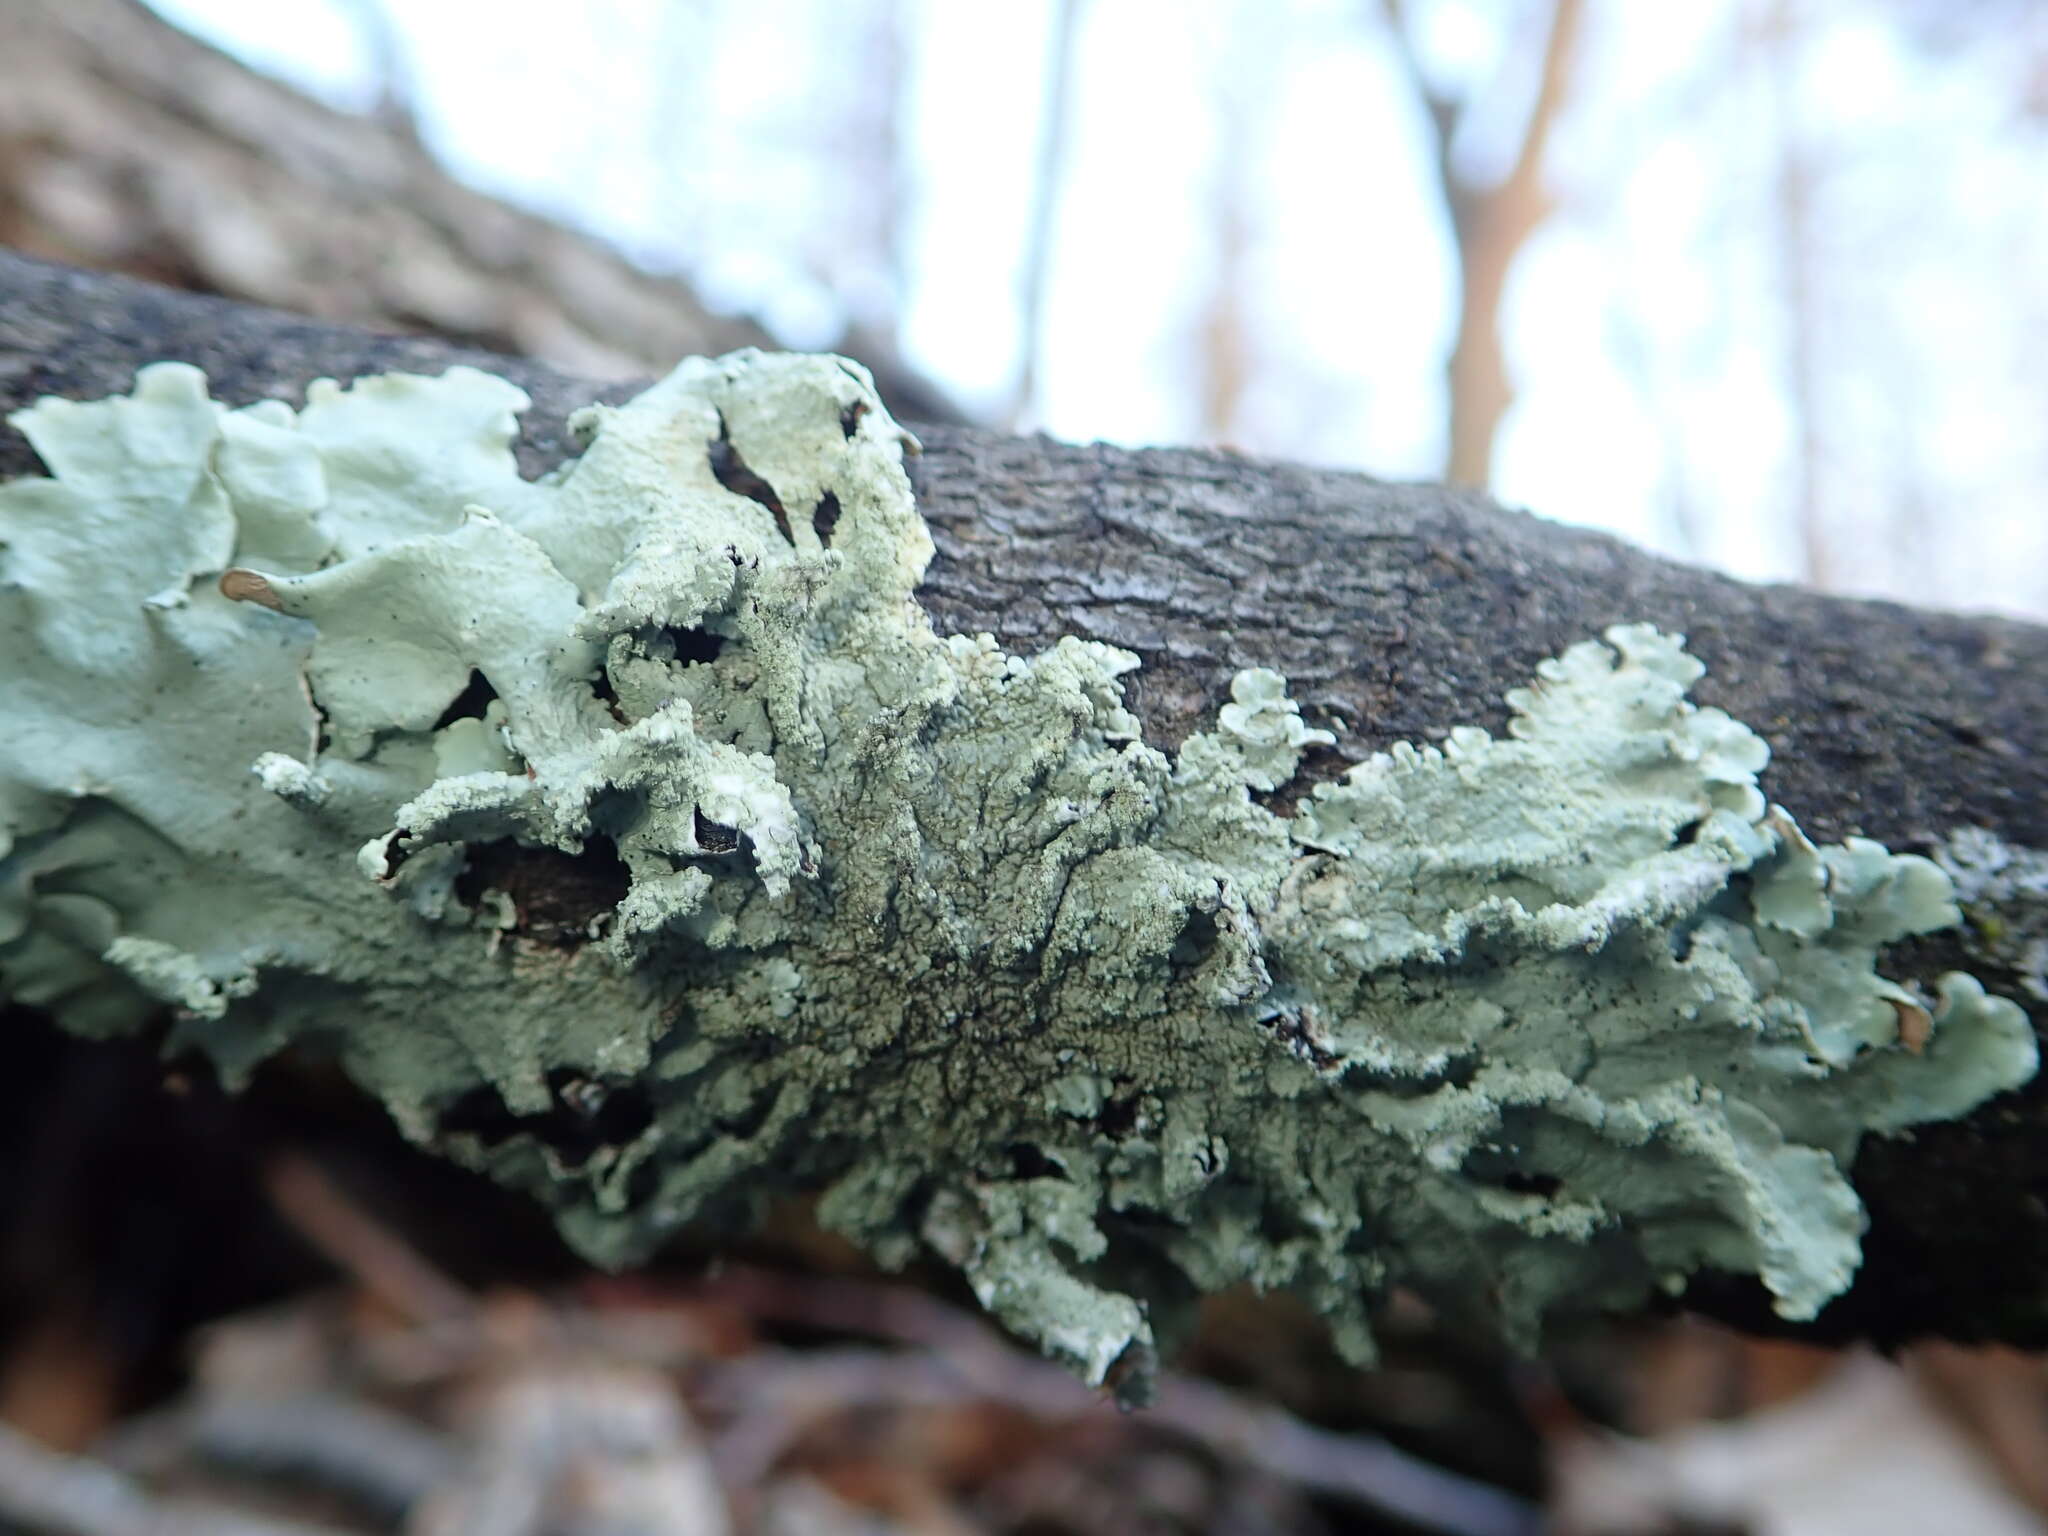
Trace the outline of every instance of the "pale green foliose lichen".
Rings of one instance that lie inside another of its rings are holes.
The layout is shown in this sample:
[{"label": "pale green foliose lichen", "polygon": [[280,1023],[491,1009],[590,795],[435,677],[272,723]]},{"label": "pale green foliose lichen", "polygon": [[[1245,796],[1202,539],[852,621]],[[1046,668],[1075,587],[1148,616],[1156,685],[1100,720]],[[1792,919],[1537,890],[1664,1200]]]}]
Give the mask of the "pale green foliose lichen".
[{"label": "pale green foliose lichen", "polygon": [[2026,993],[2048,1002],[2048,853],[2008,843],[1983,827],[1959,827],[1933,852],[1934,859],[1951,878],[1966,920],[1965,953],[2016,973]]},{"label": "pale green foliose lichen", "polygon": [[1747,726],[1685,697],[1702,670],[1673,637],[1630,625],[1544,664],[1502,740],[1471,729],[1370,759],[1280,816],[1259,802],[1330,736],[1305,724],[1276,672],[1241,672],[1212,730],[1162,752],[1123,704],[1130,653],[1072,638],[1030,658],[933,630],[914,593],[933,550],[901,465],[905,441],[854,364],[748,353],[687,363],[630,404],[580,413],[581,456],[534,483],[514,470],[515,386],[471,370],[313,386],[305,407],[221,408],[189,366],[149,367],[126,399],[42,403],[16,415],[52,474],[0,487],[0,982],[83,1032],[128,1030],[169,1005],[172,1049],[203,1048],[232,1079],[294,1040],[334,1050],[412,1135],[547,1200],[573,1242],[604,1263],[631,1262],[690,1220],[742,1218],[777,1190],[821,1190],[820,1215],[894,1263],[927,1246],[958,1264],[991,1311],[1094,1379],[1135,1377],[1196,1294],[1243,1282],[1301,1292],[1364,1357],[1371,1301],[1397,1282],[1533,1342],[1547,1320],[1677,1285],[1703,1265],[1760,1276],[1787,1317],[1809,1317],[1852,1279],[1864,1214],[1844,1172],[1861,1136],[1959,1114],[2035,1071],[2035,1040],[2020,1008],[1953,974],[1925,994],[1877,974],[1881,946],[1959,920],[1944,871],[1864,841],[1817,848],[1757,788],[1767,749]]}]

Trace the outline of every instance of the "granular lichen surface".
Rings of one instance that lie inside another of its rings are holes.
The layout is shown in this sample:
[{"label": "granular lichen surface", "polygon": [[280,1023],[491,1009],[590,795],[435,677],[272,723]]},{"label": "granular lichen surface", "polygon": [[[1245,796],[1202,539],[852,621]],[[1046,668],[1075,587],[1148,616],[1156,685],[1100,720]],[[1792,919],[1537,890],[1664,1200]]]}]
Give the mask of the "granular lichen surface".
[{"label": "granular lichen surface", "polygon": [[1304,1294],[1364,1356],[1372,1302],[1397,1282],[1529,1342],[1554,1318],[1676,1287],[1702,1266],[1759,1276],[1786,1317],[1809,1317],[1853,1277],[1864,1213],[1844,1173],[1860,1137],[1959,1114],[2033,1074],[2036,1048],[2023,1011],[1956,973],[1919,988],[1879,976],[1882,946],[1960,920],[1947,873],[1864,840],[1817,847],[1758,788],[1768,752],[1748,726],[1686,698],[1702,670],[1673,635],[1622,625],[1541,666],[1500,738],[1469,728],[1370,759],[1276,813],[1265,803],[1319,744],[1275,671],[1240,672],[1206,730],[1164,753],[1124,705],[1131,654],[1077,637],[1016,657],[985,636],[936,634],[916,595],[932,547],[901,466],[907,442],[854,364],[747,353],[691,362],[632,402],[579,415],[580,455],[536,482],[519,478],[510,449],[521,392],[475,370],[314,385],[304,408],[218,406],[195,369],[154,365],[127,397],[16,414],[52,474],[0,486],[0,987],[83,1033],[122,1032],[170,1008],[173,1049],[204,1049],[232,1080],[288,1043],[334,1051],[412,1136],[538,1195],[591,1257],[628,1264],[687,1222],[742,1220],[777,1191],[818,1190],[821,1216],[893,1264],[930,1249],[959,1266],[992,1312],[1092,1378],[1135,1381],[1199,1294],[1242,1282]]}]

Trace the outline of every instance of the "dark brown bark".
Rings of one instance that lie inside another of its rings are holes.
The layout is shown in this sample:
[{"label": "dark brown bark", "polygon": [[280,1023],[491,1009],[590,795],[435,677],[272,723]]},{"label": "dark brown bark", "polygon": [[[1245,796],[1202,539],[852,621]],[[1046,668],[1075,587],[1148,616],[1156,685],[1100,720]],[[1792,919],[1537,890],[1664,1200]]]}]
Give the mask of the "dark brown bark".
[{"label": "dark brown bark", "polygon": [[[1069,632],[1126,646],[1144,658],[1132,695],[1150,741],[1170,746],[1207,719],[1235,669],[1266,664],[1285,672],[1312,721],[1337,731],[1340,745],[1309,763],[1309,778],[1399,740],[1433,741],[1461,722],[1501,728],[1504,691],[1525,681],[1537,661],[1618,621],[1646,620],[1684,634],[1710,670],[1697,695],[1759,729],[1775,752],[1764,785],[1817,838],[1864,834],[1908,850],[1972,824],[2019,844],[2048,849],[2048,628],[1742,583],[1654,558],[1606,536],[1545,523],[1471,495],[1193,450],[1131,451],[937,426],[912,470],[939,552],[921,596],[942,629],[991,631],[1012,650],[1031,651]],[[1957,1123],[1867,1144],[1854,1173],[1873,1220],[1863,1277],[1807,1334],[1899,1340],[1924,1333],[2048,1345],[2048,1085],[2040,1082]],[[563,455],[563,415],[592,396],[621,397],[631,385],[593,386],[543,367],[412,337],[377,336],[0,254],[0,410],[48,393],[87,399],[126,389],[138,364],[167,357],[201,364],[224,399],[297,398],[310,377],[473,363],[497,369],[533,393],[521,455],[536,470]],[[1765,1317],[1754,1287],[1701,1283],[1693,1300],[1721,1316],[1753,1324]],[[1904,957],[1921,973],[1965,962],[1949,936]],[[34,469],[27,446],[11,431],[0,442],[0,476]],[[2013,976],[1967,961],[1994,988],[2019,996]],[[2048,1009],[2026,998],[2039,1027]]]}]

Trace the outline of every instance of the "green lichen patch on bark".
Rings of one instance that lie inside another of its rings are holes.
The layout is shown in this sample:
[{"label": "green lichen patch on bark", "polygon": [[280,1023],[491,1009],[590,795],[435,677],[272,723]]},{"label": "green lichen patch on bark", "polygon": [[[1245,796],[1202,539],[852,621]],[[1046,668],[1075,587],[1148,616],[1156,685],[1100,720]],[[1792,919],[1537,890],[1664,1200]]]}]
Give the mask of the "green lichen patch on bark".
[{"label": "green lichen patch on bark", "polygon": [[893,1263],[926,1246],[959,1265],[992,1312],[1089,1376],[1135,1388],[1192,1296],[1243,1281],[1302,1292],[1362,1357],[1372,1299],[1397,1281],[1532,1341],[1556,1315],[1630,1301],[1706,1266],[1760,1276],[1787,1317],[1809,1317],[1854,1274],[1863,1214],[1844,1173],[1861,1135],[1959,1114],[2035,1070],[2025,1015],[1961,974],[1916,989],[1878,976],[1883,945],[1959,921],[1947,873],[1866,841],[1816,848],[1757,787],[1768,753],[1749,727],[1686,699],[1701,670],[1675,637],[1624,625],[1543,665],[1500,739],[1472,729],[1372,758],[1279,815],[1262,803],[1328,735],[1305,725],[1278,672],[1240,672],[1210,729],[1161,752],[1124,704],[1130,653],[1070,637],[1031,657],[934,629],[915,596],[932,547],[901,466],[906,441],[851,363],[750,353],[688,363],[634,401],[579,414],[580,457],[528,482],[509,451],[520,392],[473,370],[314,388],[306,409],[217,407],[194,369],[149,368],[130,398],[19,413],[54,476],[0,489],[0,982],[77,1030],[122,1030],[164,1005],[231,1076],[294,1039],[329,1045],[411,1134],[547,1200],[572,1240],[603,1263],[631,1263],[687,1221],[740,1218],[777,1189],[822,1189],[821,1215]]}]

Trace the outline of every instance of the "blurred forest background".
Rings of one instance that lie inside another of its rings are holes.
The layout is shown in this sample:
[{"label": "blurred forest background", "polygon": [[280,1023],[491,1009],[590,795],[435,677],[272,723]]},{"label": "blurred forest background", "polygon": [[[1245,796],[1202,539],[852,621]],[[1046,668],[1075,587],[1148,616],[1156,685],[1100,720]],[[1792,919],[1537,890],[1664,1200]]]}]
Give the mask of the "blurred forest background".
[{"label": "blurred forest background", "polygon": [[[2048,7],[2036,0],[0,0],[0,245],[335,319],[478,341],[602,378],[653,373],[681,354],[755,344],[833,346],[862,357],[901,414],[1121,442],[1206,442],[1385,475],[1443,477],[1724,570],[1900,599],[2048,616]],[[163,1489],[217,1498],[232,1483],[245,1527],[215,1512],[195,1532],[2038,1531],[2048,1510],[2048,1381],[2038,1360],[1945,1346],[1916,1350],[1903,1369],[1681,1323],[1636,1323],[1578,1342],[1540,1371],[1395,1307],[1385,1369],[1338,1370],[1315,1327],[1283,1306],[1224,1298],[1155,1416],[1121,1420],[929,1295],[877,1285],[796,1214],[750,1250],[767,1268],[707,1270],[703,1253],[624,1284],[570,1266],[535,1212],[402,1147],[348,1092],[304,1063],[268,1068],[248,1101],[227,1099],[138,1045],[87,1048],[19,1016],[14,1086],[0,1088],[0,1420],[136,1477],[139,1523]],[[40,1461],[27,1441],[0,1439],[0,1531],[184,1530],[117,1522],[95,1464]]]},{"label": "blurred forest background", "polygon": [[[2048,200],[2048,6],[2017,0],[1049,0],[1001,6],[928,0],[497,0],[156,0],[163,15],[339,108],[378,114],[466,183],[603,239],[643,269],[682,278],[709,312],[747,315],[788,346],[847,344],[903,362],[974,420],[1084,440],[1207,442],[1393,476],[1483,482],[1504,500],[1754,578],[2022,613],[2047,612]],[[565,364],[666,365],[668,336],[627,329],[552,346]],[[230,217],[207,232],[229,286],[287,259]]]}]

